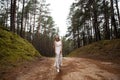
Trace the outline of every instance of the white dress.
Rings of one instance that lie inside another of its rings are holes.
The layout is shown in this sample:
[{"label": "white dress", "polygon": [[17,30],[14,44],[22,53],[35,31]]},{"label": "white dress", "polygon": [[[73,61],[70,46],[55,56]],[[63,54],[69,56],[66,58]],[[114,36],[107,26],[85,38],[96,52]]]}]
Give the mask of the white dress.
[{"label": "white dress", "polygon": [[55,58],[55,62],[54,67],[55,65],[57,69],[60,69],[60,67],[62,63],[62,53],[60,53],[62,46],[62,42],[60,41],[55,41],[55,51],[56,57]]}]

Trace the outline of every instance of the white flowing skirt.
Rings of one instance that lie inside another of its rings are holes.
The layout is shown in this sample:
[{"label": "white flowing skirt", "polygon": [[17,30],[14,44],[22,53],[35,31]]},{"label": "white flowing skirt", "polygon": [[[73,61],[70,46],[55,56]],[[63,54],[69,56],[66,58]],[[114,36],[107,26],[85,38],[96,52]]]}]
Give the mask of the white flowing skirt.
[{"label": "white flowing skirt", "polygon": [[55,59],[55,63],[54,66],[57,66],[55,67],[59,69],[62,64],[62,53],[60,53],[61,47],[56,47],[55,53],[56,53]]}]

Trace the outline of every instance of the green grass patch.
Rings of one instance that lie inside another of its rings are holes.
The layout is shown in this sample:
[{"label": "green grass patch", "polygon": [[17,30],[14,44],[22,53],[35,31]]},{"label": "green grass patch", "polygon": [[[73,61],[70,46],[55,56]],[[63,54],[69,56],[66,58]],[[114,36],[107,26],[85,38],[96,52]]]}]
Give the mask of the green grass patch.
[{"label": "green grass patch", "polygon": [[116,39],[114,40],[104,40],[97,42],[95,42],[86,46],[84,46],[75,50],[71,52],[68,56],[73,57],[80,57],[82,55],[93,55],[110,57],[110,56],[113,57],[114,55],[114,58],[117,57],[115,58],[120,57],[120,39]]},{"label": "green grass patch", "polygon": [[31,45],[33,44],[31,44],[26,40],[22,38],[16,34],[15,34],[11,32],[5,28],[0,27],[0,66],[6,66],[13,65],[19,62],[24,62],[22,61],[30,60],[34,59],[34,58],[39,56],[39,57],[41,56],[39,52]]}]

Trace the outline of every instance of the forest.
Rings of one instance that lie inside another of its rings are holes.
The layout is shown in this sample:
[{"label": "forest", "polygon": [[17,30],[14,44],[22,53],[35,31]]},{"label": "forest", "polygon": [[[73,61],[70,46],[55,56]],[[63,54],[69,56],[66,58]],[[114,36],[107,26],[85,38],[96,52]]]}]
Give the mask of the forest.
[{"label": "forest", "polygon": [[74,48],[79,48],[79,47],[87,45],[93,42],[95,42],[103,40],[109,40],[116,39],[120,38],[120,15],[119,10],[120,12],[119,6],[118,4],[119,0],[77,0],[71,5],[70,12],[68,18],[68,31],[66,36],[70,38],[68,39],[72,39]]},{"label": "forest", "polygon": [[[55,53],[54,46],[55,35],[60,35],[60,30],[56,24],[57,20],[55,21],[54,17],[51,14],[52,12],[50,8],[51,4],[47,3],[47,0],[0,0],[0,80],[120,80],[120,0],[74,0],[71,5],[69,9],[69,13],[66,20],[67,28],[66,34],[63,36],[59,36],[62,41],[58,47],[60,50],[63,43],[62,51],[60,51],[63,55]],[[69,0],[62,0],[67,4]],[[62,18],[64,17],[59,15],[61,14],[56,14]],[[61,5],[58,7],[63,7],[61,3]],[[64,10],[61,12],[64,14]],[[54,6],[55,7],[58,5]]]},{"label": "forest", "polygon": [[19,35],[23,38],[26,39],[34,45],[34,46],[39,52],[44,53],[43,56],[53,56],[53,45],[54,35],[57,34],[57,30],[55,29],[55,25],[53,19],[50,15],[49,6],[48,8],[49,4],[44,0],[1,0],[0,2],[1,6],[0,11],[0,24],[5,27],[9,29],[10,31]]},{"label": "forest", "polygon": [[[118,4],[119,0],[75,0],[73,4],[71,5],[69,14],[67,20],[68,30],[65,36],[62,36],[61,38],[63,42],[63,51],[65,57],[69,52],[70,52],[75,49],[92,43],[95,42],[103,40],[109,40],[116,39],[120,38],[120,19],[119,6]],[[19,35],[23,38],[27,40],[32,43],[37,50],[44,56],[54,56],[54,52],[53,47],[54,36],[57,34],[59,34],[59,28],[57,28],[52,16],[51,17],[50,12],[49,5],[51,5],[45,1],[47,0],[1,0],[0,3],[0,25],[1,25],[10,30],[10,31]]]}]

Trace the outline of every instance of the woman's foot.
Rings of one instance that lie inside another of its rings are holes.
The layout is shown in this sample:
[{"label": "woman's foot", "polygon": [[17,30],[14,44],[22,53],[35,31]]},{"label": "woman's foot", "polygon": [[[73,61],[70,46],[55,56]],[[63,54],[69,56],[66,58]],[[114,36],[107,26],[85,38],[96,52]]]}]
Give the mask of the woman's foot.
[{"label": "woman's foot", "polygon": [[57,72],[60,72],[59,68],[58,70],[57,68]]}]

